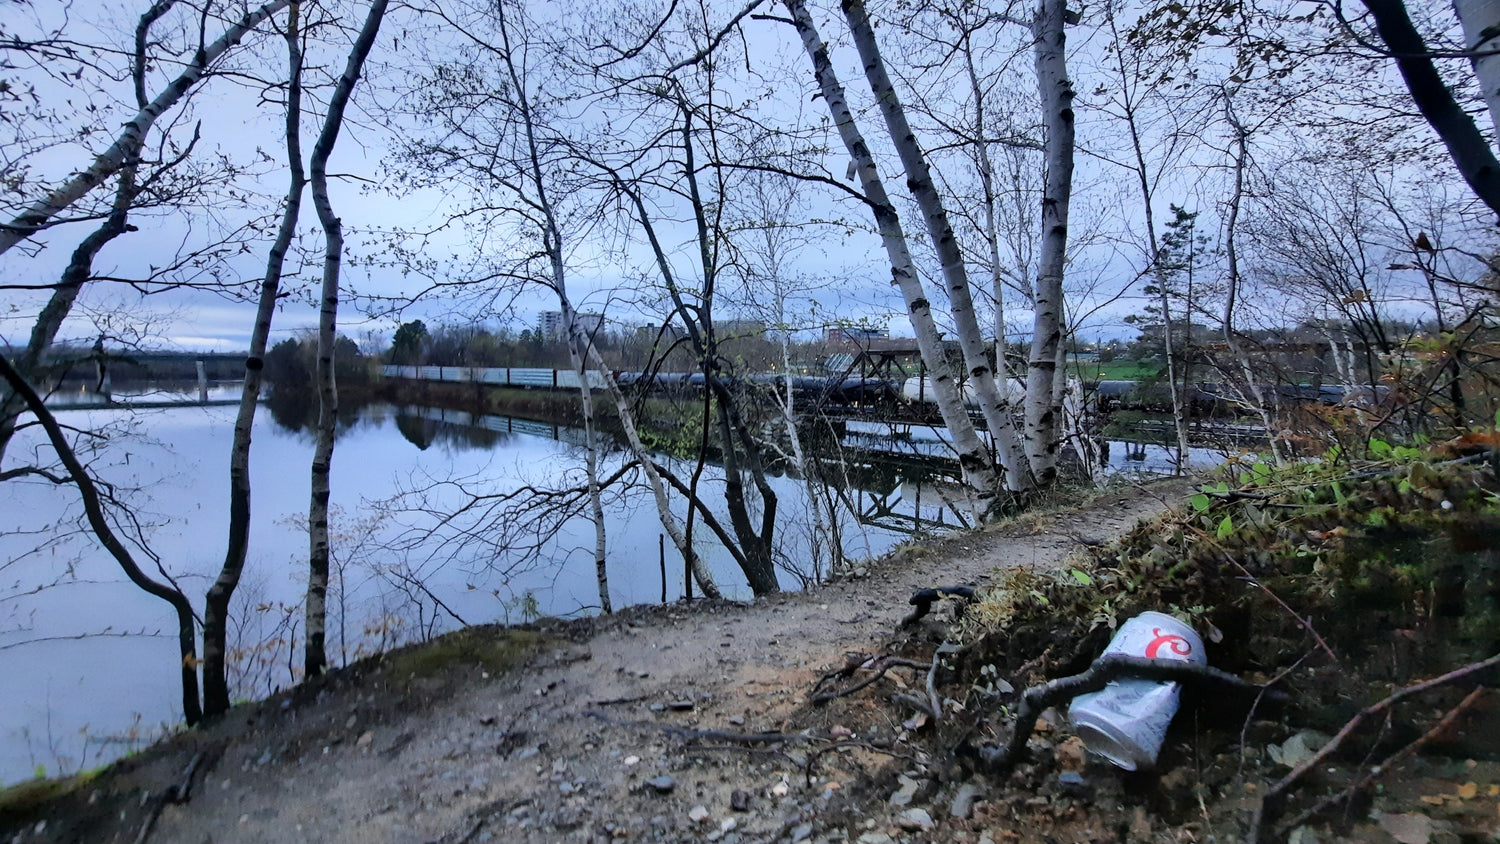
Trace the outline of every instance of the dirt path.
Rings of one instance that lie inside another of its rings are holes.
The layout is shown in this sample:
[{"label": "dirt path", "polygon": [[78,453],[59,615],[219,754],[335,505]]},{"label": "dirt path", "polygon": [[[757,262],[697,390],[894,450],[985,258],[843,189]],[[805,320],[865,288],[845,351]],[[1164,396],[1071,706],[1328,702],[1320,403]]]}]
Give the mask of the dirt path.
[{"label": "dirt path", "polygon": [[[218,725],[186,735],[107,775],[53,811],[41,827],[29,820],[16,840],[135,842],[157,796],[202,752],[189,802],[165,806],[148,839],[153,842],[344,842],[678,840],[880,840],[892,827],[863,814],[883,809],[890,790],[824,765],[825,779],[805,784],[805,750],[789,742],[757,747],[720,741],[687,745],[677,728],[744,732],[834,729],[833,712],[807,708],[805,697],[819,675],[844,663],[845,652],[874,652],[890,637],[914,590],[937,584],[984,584],[996,567],[1054,567],[1084,542],[1104,542],[1179,499],[1188,484],[1178,481],[1103,496],[1084,507],[908,548],[827,587],[745,603],[639,609],[588,624],[561,626],[518,670],[488,670],[508,654],[492,644],[443,662],[413,654],[235,712]],[[860,763],[877,768],[884,760],[874,755]],[[886,735],[901,728],[888,714]],[[954,840],[939,829],[931,840]]]}]

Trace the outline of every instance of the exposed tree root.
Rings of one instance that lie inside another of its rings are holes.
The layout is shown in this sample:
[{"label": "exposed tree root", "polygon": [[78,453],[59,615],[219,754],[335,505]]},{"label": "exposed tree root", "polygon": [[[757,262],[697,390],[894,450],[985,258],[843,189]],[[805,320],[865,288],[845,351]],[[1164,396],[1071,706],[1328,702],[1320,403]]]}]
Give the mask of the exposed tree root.
[{"label": "exposed tree root", "polygon": [[1101,690],[1112,680],[1126,678],[1166,681],[1210,681],[1276,698],[1285,698],[1281,693],[1272,691],[1215,668],[1194,663],[1123,656],[1108,656],[1097,661],[1087,670],[1077,675],[1057,679],[1029,689],[1022,694],[1015,727],[1008,743],[999,749],[972,746],[965,742],[956,749],[959,754],[978,758],[986,767],[996,772],[1005,772],[1024,759],[1027,743],[1034,730],[1037,718],[1045,709],[1067,702],[1080,695]]}]

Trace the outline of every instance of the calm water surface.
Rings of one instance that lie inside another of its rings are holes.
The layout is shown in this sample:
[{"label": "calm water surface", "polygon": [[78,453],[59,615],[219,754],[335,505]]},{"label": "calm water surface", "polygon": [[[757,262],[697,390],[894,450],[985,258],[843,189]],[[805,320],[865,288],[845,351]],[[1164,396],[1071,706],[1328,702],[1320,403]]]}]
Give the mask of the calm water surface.
[{"label": "calm water surface", "polygon": [[[398,492],[429,488],[425,496],[405,499],[441,512],[464,498],[453,479],[475,492],[500,493],[528,485],[558,486],[562,477],[582,478],[582,433],[539,423],[428,410],[370,407],[342,427],[334,458],[332,476],[336,581],[330,594],[329,656],[335,663],[466,623],[526,620],[537,615],[571,615],[595,611],[599,602],[592,558],[593,524],[580,518],[564,522],[524,566],[504,547],[406,546],[406,539],[432,525],[431,513],[385,506]],[[91,537],[75,532],[79,506],[72,488],[14,481],[0,488],[0,782],[90,768],[141,744],[181,717],[173,616],[166,604],[135,589]],[[157,559],[138,553],[142,566],[157,577],[164,569],[199,607],[224,555],[228,493],[227,468],[234,407],[186,407],[152,411],[84,410],[63,414],[65,424],[108,430],[109,436],[85,452],[93,470],[134,507],[140,524],[118,526],[145,539]],[[247,572],[236,598],[231,644],[241,649],[234,682],[237,695],[254,698],[288,682],[301,659],[299,645],[307,540],[301,523],[308,505],[312,435],[276,424],[264,408],[258,415],[252,453],[253,521]],[[650,496],[638,488],[611,497],[608,513],[610,596],[615,607],[660,601],[659,523]],[[872,489],[845,491],[856,508],[903,516],[872,527],[843,514],[845,553],[856,558],[878,555],[900,541],[917,513],[921,484],[886,477]],[[799,480],[773,478],[785,522],[778,529],[784,559],[807,562],[806,488]],[[742,576],[700,524],[697,543],[728,597],[749,598]],[[683,593],[681,561],[668,541],[666,591],[670,601]],[[934,491],[921,498],[920,517],[954,523]],[[39,440],[22,438],[12,445],[17,460],[32,448],[47,457]],[[711,466],[703,478],[711,493],[720,477]],[[800,579],[783,572],[782,586],[796,589]]]},{"label": "calm water surface", "polygon": [[[343,419],[333,464],[334,581],[330,588],[329,652],[336,664],[468,623],[519,622],[541,615],[575,615],[598,611],[591,521],[563,519],[496,538],[496,525],[517,525],[515,515],[487,511],[440,536],[451,541],[416,541],[471,494],[499,495],[529,485],[545,489],[582,483],[583,432],[539,422],[420,408],[366,407]],[[88,769],[143,745],[181,718],[174,617],[166,604],[134,588],[91,536],[78,532],[80,507],[72,488],[17,480],[0,485],[0,782]],[[149,410],[91,409],[63,413],[64,423],[106,432],[80,449],[93,471],[133,508],[136,520],[115,526],[152,550],[136,557],[153,576],[171,575],[198,607],[224,557],[228,494],[227,470],[233,406]],[[231,647],[237,650],[232,683],[236,696],[255,699],[293,681],[299,665],[312,436],[279,424],[265,407],[257,416],[252,455],[253,517],[249,558],[232,614]],[[855,559],[880,555],[920,527],[930,530],[953,525],[957,516],[943,504],[944,486],[878,468],[853,472],[839,517],[845,555]],[[607,511],[611,600],[615,607],[677,599],[683,592],[682,561],[667,542],[665,586],[660,561],[661,528],[643,483],[611,494]],[[791,477],[773,478],[783,522],[778,528],[783,588],[797,588],[811,571],[805,484]],[[942,429],[851,424],[843,448],[921,456],[944,451]],[[1115,442],[1109,452],[1111,472],[1170,473],[1172,450]],[[742,575],[701,524],[695,542],[728,597],[749,598]],[[47,447],[23,433],[12,446],[15,461],[33,449],[47,462]],[[711,465],[702,480],[713,499],[722,477]],[[471,527],[484,541],[463,545],[450,540]],[[1194,449],[1192,464],[1211,465],[1219,455]],[[623,459],[617,453],[607,459],[606,475]],[[229,398],[237,393],[225,388],[209,398]]]}]

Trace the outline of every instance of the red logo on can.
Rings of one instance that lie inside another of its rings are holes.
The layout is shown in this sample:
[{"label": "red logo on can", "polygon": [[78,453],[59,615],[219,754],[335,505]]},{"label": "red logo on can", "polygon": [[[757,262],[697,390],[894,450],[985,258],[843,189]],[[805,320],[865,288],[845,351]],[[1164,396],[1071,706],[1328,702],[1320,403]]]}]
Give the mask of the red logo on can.
[{"label": "red logo on can", "polygon": [[1189,656],[1192,652],[1192,647],[1183,636],[1172,634],[1163,634],[1159,628],[1153,628],[1152,632],[1155,637],[1149,644],[1145,651],[1145,657],[1153,659],[1158,658],[1158,652],[1164,645],[1174,654],[1184,657]]}]

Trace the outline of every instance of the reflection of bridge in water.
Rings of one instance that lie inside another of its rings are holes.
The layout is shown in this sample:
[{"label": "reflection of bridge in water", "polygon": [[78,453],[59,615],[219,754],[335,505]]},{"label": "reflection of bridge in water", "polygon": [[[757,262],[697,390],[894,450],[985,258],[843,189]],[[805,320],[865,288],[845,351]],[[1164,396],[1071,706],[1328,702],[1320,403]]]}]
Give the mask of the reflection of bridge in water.
[{"label": "reflection of bridge in water", "polygon": [[[904,450],[896,439],[891,447],[880,447],[880,437],[857,434],[840,438],[838,459],[812,456],[822,480],[834,488],[860,523],[906,535],[920,532],[966,526],[957,460],[943,454]],[[581,447],[588,445],[585,430],[564,423],[427,406],[392,405],[394,415],[454,426],[460,429],[529,436]],[[595,435],[603,448],[619,448],[620,444],[601,431]],[[709,464],[722,468],[720,461],[709,460]],[[431,441],[414,441],[421,448]],[[415,432],[402,431],[410,440]]]},{"label": "reflection of bridge in water", "polygon": [[[843,354],[832,359],[834,375],[817,377],[767,373],[725,379],[726,386],[763,406],[780,407],[781,396],[790,388],[798,417],[835,423],[878,423],[898,430],[904,427],[942,427],[944,423],[933,398],[930,380],[921,365],[910,360],[911,350],[900,348]],[[533,390],[578,391],[584,379],[572,370],[494,367],[411,366],[386,365],[382,371],[386,378],[425,383],[471,384],[477,388],[506,387]],[[1081,392],[1082,427],[1094,435],[1106,425],[1113,409],[1133,406],[1121,399],[1135,394],[1136,382],[1108,381],[1091,386],[1072,380],[1072,389]],[[1258,425],[1239,424],[1216,413],[1189,420],[1189,439],[1194,445],[1253,446],[1266,442],[1266,431]],[[704,374],[683,372],[661,373],[617,372],[612,375],[623,389],[669,396],[701,395],[705,385]],[[1153,440],[1175,439],[1175,428],[1168,420],[1147,419],[1131,422],[1132,431],[1122,433],[1132,439]],[[970,419],[981,432],[988,427],[969,386],[960,387]],[[1008,378],[1003,385],[1006,397],[1018,408],[1024,397],[1025,382]],[[604,389],[604,374],[592,370],[585,375],[590,388]]]}]

